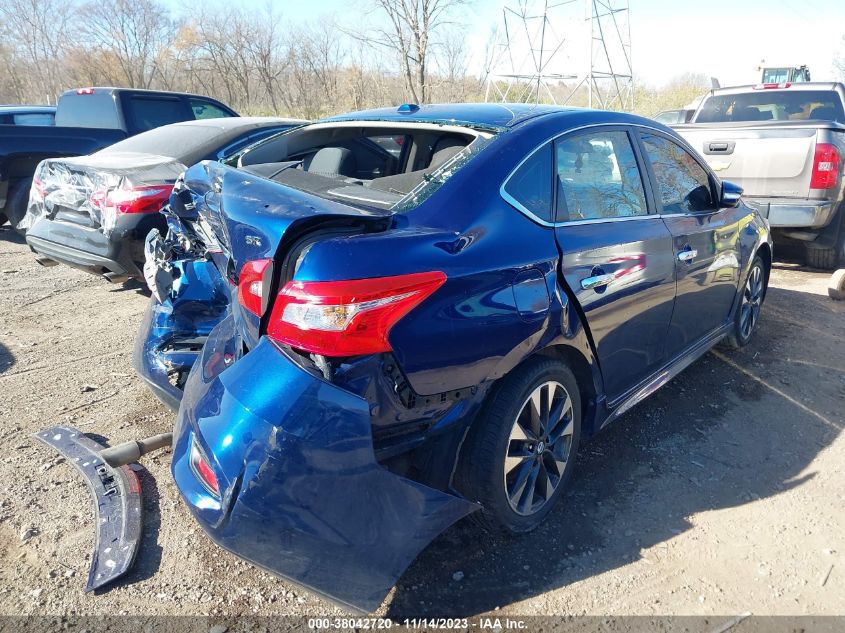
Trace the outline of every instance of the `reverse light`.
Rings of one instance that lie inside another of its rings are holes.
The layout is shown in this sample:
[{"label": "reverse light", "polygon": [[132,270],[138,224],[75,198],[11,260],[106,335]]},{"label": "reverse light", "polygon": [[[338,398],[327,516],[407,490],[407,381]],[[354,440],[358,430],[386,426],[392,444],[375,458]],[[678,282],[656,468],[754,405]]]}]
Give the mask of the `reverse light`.
[{"label": "reverse light", "polygon": [[841,163],[841,159],[839,151],[835,145],[824,143],[816,143],[815,150],[813,168],[810,187],[812,189],[829,189],[837,187],[839,183],[839,179]]},{"label": "reverse light", "polygon": [[263,316],[269,302],[269,296],[273,267],[273,262],[269,259],[248,261],[243,267],[239,275],[238,292],[238,301],[245,309],[259,317]]},{"label": "reverse light", "polygon": [[112,210],[120,214],[149,213],[158,212],[168,199],[172,190],[172,186],[153,185],[125,189],[121,188],[106,190],[99,190],[92,193],[89,198],[92,205],[101,210]]},{"label": "reverse light", "polygon": [[289,281],[276,297],[267,332],[272,339],[297,349],[332,357],[364,355],[391,351],[388,335],[393,326],[439,288],[447,279],[443,272],[434,271],[396,276],[343,281],[323,282]]},{"label": "reverse light", "polygon": [[191,468],[194,474],[205,489],[213,495],[219,498],[220,497],[218,480],[209,462],[199,448],[194,437],[191,441],[190,462]]}]

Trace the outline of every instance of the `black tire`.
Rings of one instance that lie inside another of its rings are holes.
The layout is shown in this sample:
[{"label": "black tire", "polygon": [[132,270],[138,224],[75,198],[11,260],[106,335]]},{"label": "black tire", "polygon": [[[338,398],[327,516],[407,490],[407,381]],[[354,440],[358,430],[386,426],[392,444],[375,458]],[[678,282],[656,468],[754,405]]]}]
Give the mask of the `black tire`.
[{"label": "black tire", "polygon": [[7,222],[7,218],[5,214],[1,213],[0,214],[0,226],[1,226]]},{"label": "black tire", "polygon": [[7,198],[5,213],[10,224],[15,231],[21,235],[25,235],[27,231],[18,229],[17,226],[26,214],[29,201],[30,190],[32,183],[32,179],[26,179],[17,182],[11,189]]},{"label": "black tire", "polygon": [[806,262],[809,267],[824,270],[836,270],[840,259],[837,248],[820,248],[806,247]]},{"label": "black tire", "polygon": [[[501,380],[492,390],[468,433],[463,446],[456,481],[460,490],[469,498],[480,503],[483,509],[473,514],[474,519],[484,530],[516,534],[528,532],[536,528],[552,509],[570,480],[580,439],[582,409],[577,381],[568,366],[559,360],[538,358],[526,363]],[[537,390],[541,401],[544,387],[548,404],[539,406],[555,413],[549,416],[551,429],[541,429],[539,435],[525,426],[532,422],[529,398]],[[527,471],[526,482],[519,495],[519,479]],[[518,426],[525,439],[513,438]],[[530,495],[529,500],[521,504],[517,502]],[[569,410],[566,406],[565,396],[569,397]],[[509,473],[505,470],[508,458]]]},{"label": "black tire", "polygon": [[743,347],[749,343],[752,338],[758,323],[762,305],[766,294],[768,279],[768,270],[762,258],[758,255],[754,259],[743,283],[743,288],[739,306],[736,311],[732,328],[725,341],[728,346],[737,349]]}]

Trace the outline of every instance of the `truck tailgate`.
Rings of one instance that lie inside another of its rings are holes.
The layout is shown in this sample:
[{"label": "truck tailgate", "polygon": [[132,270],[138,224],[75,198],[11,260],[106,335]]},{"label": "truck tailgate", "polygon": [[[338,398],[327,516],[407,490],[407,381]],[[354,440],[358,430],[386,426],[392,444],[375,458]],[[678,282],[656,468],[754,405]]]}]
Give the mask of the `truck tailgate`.
[{"label": "truck tailgate", "polygon": [[749,197],[796,197],[805,198],[809,197],[817,132],[817,128],[805,126],[794,128],[781,125],[769,125],[733,127],[729,124],[714,125],[692,124],[675,128],[705,160],[719,177],[740,185]]}]

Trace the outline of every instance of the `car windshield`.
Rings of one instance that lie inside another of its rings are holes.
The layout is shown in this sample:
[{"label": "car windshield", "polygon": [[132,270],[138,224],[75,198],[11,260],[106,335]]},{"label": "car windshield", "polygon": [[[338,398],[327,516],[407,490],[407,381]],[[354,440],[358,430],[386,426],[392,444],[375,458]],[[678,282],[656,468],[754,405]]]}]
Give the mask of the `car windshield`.
[{"label": "car windshield", "polygon": [[787,89],[771,90],[763,89],[748,93],[714,95],[705,101],[696,119],[697,123],[823,120],[845,122],[841,101],[837,92],[832,90],[792,90]]}]

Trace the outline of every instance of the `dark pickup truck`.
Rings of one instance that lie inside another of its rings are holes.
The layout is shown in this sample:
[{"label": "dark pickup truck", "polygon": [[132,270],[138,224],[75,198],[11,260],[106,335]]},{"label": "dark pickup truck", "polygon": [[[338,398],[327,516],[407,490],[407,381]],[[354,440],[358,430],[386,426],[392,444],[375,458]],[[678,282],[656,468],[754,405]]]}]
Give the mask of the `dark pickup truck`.
[{"label": "dark pickup truck", "polygon": [[238,116],[236,112],[220,102],[205,96],[180,93],[130,89],[93,87],[70,90],[60,96],[56,109],[54,126],[17,125],[0,124],[0,224],[8,219],[14,228],[25,215],[34,171],[40,161],[47,158],[87,155],[127,137],[167,124],[189,120]]}]

